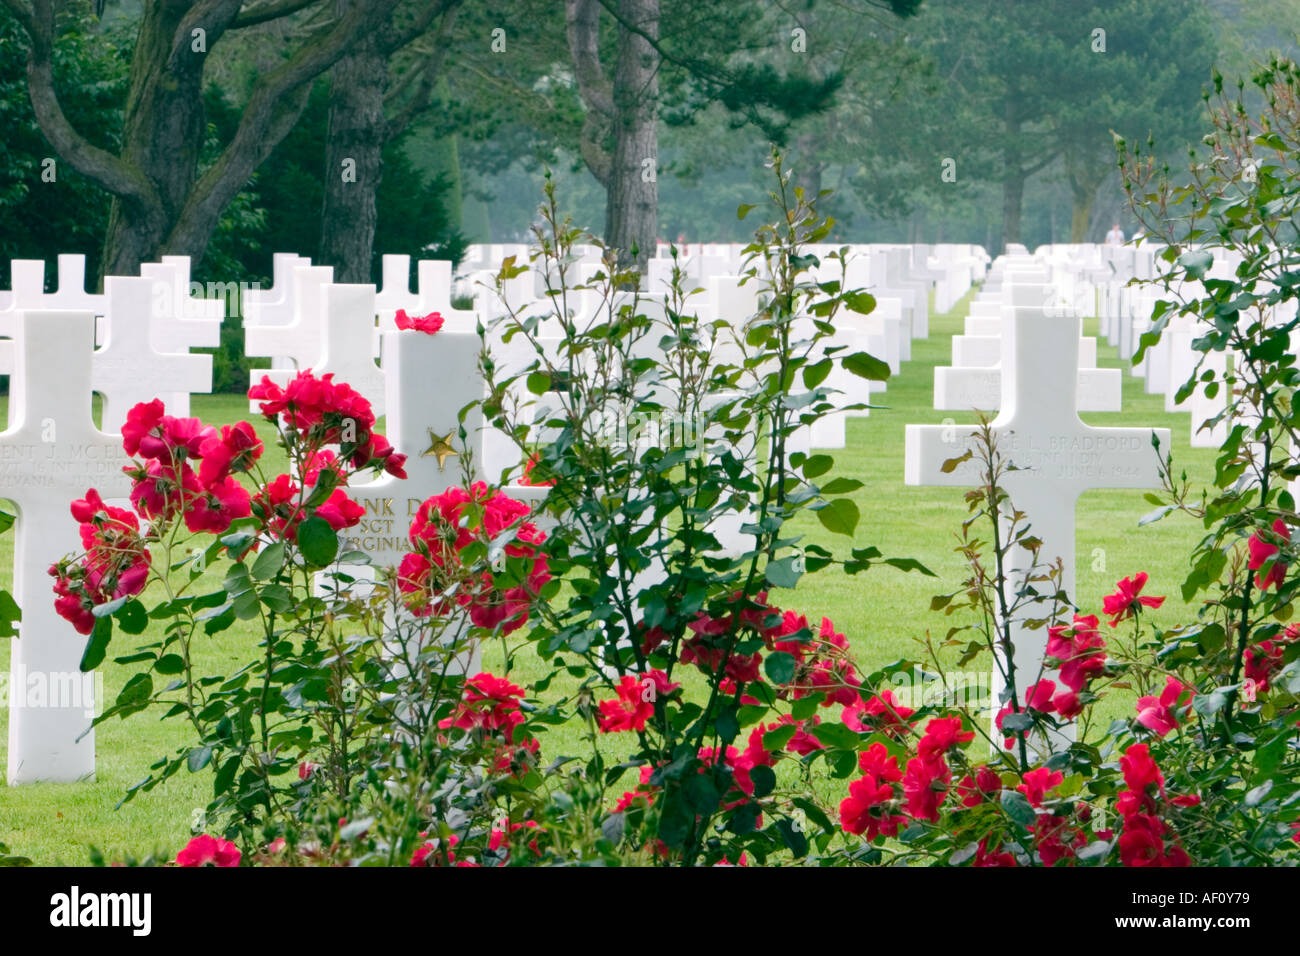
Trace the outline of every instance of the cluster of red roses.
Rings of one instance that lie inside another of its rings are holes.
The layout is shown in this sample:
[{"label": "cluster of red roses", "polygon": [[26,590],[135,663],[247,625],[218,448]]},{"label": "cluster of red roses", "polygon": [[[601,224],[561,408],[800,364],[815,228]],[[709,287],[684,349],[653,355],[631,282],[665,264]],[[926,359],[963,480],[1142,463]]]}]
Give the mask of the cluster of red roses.
[{"label": "cluster of red roses", "polygon": [[398,330],[408,330],[420,332],[431,335],[440,331],[445,323],[445,319],[436,311],[421,317],[409,315],[405,310],[399,309],[395,315],[395,325]]},{"label": "cluster of red roses", "polygon": [[[869,841],[881,836],[895,836],[909,818],[937,822],[939,809],[951,786],[952,772],[948,762],[949,750],[974,739],[974,731],[963,731],[961,717],[939,717],[929,720],[917,747],[916,755],[908,760],[905,769],[900,769],[897,757],[891,755],[883,743],[875,742],[859,755],[859,767],[864,775],[850,784],[849,795],[840,804],[841,827],[847,832],[866,835]],[[894,711],[895,719],[890,725],[907,728],[906,719],[913,712],[905,708],[894,709],[891,693],[887,692],[879,704]],[[893,786],[900,783],[902,791],[901,800]],[[968,778],[961,783],[974,788],[975,783]]]},{"label": "cluster of red roses", "polygon": [[50,567],[49,574],[55,578],[56,610],[82,634],[89,634],[94,628],[93,608],[98,605],[139,593],[145,586],[150,566],[150,555],[135,514],[128,510],[106,505],[95,489],[89,489],[85,498],[74,501],[71,507],[72,515],[78,522],[84,553],[80,560],[58,562]]},{"label": "cluster of red roses", "polygon": [[175,864],[182,867],[239,867],[242,854],[236,845],[229,841],[206,834],[201,834],[191,839],[187,845],[176,855]]},{"label": "cluster of red roses", "polygon": [[249,389],[249,398],[258,402],[261,413],[274,423],[284,422],[286,434],[302,444],[309,456],[331,445],[340,446],[341,457],[337,463],[339,470],[350,466],[352,472],[366,469],[383,470],[399,478],[405,478],[406,455],[397,453],[385,436],[373,430],[376,419],[369,401],[345,383],[335,383],[331,372],[317,377],[310,369],[298,373],[283,389],[264,375],[261,383]]},{"label": "cluster of red roses", "polygon": [[440,722],[441,729],[457,728],[478,733],[484,742],[498,744],[493,770],[499,773],[511,772],[520,765],[536,757],[540,748],[539,741],[518,729],[526,719],[520,707],[525,693],[523,688],[485,671],[468,678],[462,688],[462,698],[454,713]]},{"label": "cluster of red roses", "polygon": [[[1114,805],[1123,822],[1118,844],[1121,862],[1126,866],[1182,867],[1190,865],[1191,861],[1187,853],[1178,845],[1176,836],[1158,814],[1169,805],[1187,808],[1199,805],[1201,798],[1195,795],[1181,795],[1168,798],[1165,792],[1163,775],[1145,744],[1133,744],[1126,751],[1119,761],[1127,789],[1120,791]],[[1104,832],[1097,835],[1104,839],[1110,839],[1112,834]]]},{"label": "cluster of red roses", "polygon": [[[795,672],[791,680],[778,688],[778,695],[798,699],[817,692],[823,694],[822,707],[834,704],[849,705],[858,700],[857,688],[860,682],[849,656],[847,638],[836,632],[831,621],[824,616],[815,634],[805,616],[767,604],[767,592],[761,592],[753,600],[743,601],[740,593],[733,596],[734,609],[720,616],[713,616],[703,611],[687,626],[692,635],[682,643],[680,662],[694,665],[705,674],[717,674],[720,668],[728,679],[742,685],[761,680],[762,656],[761,652],[737,653],[734,648],[743,642],[743,630],[759,636],[769,652],[785,652],[794,658]],[[668,632],[657,626],[642,630],[642,654],[648,656],[670,639]]]},{"label": "cluster of red roses", "polygon": [[[489,833],[488,850],[496,856],[499,866],[508,863],[513,842],[522,842],[523,837],[528,837],[526,845],[536,859],[542,856],[539,840],[547,833],[534,819],[508,823],[507,827],[496,826]],[[446,865],[457,867],[478,867],[482,865],[467,859],[458,859],[454,848],[462,842],[457,834],[451,834],[446,838],[444,850],[443,840],[427,840],[415,850],[408,865],[412,867],[434,867]],[[427,833],[420,833],[421,838],[427,837]]]},{"label": "cluster of red roses", "polygon": [[1262,693],[1268,691],[1272,681],[1284,665],[1284,655],[1287,647],[1295,642],[1300,635],[1300,628],[1295,625],[1288,625],[1281,635],[1260,641],[1253,647],[1246,648],[1244,655],[1244,674],[1249,686],[1254,693]]},{"label": "cluster of red roses", "polygon": [[[980,765],[953,786],[948,757],[952,750],[974,739],[974,731],[963,731],[960,717],[940,717],[929,720],[913,755],[903,769],[884,743],[876,742],[858,756],[863,776],[849,784],[849,795],[840,803],[840,824],[846,832],[863,835],[870,841],[882,836],[893,837],[911,821],[938,822],[942,806],[951,792],[963,808],[970,809],[987,802],[1000,802],[1005,785],[1003,777],[988,765]],[[1166,800],[1162,776],[1143,743],[1130,746],[1120,761],[1128,789],[1120,792],[1114,805],[1124,824],[1117,846],[1124,866],[1178,866],[1190,864],[1186,853],[1174,843],[1165,848],[1174,835],[1157,814]],[[1035,812],[1035,821],[1028,828],[1034,839],[1034,849],[1043,866],[1072,858],[1089,841],[1088,824],[1093,818],[1092,807],[1080,802],[1071,809],[1047,805],[1049,794],[1064,782],[1063,772],[1040,766],[1021,775],[1015,787]],[[1000,839],[990,833],[980,841],[972,861],[973,866],[1018,866],[1016,855],[1002,848]],[[912,713],[886,693],[870,702],[893,717],[876,725],[891,736],[900,737],[909,730],[907,719]],[[1197,796],[1178,796],[1166,801],[1173,806],[1192,807],[1201,801]],[[1099,840],[1114,840],[1112,830],[1098,830],[1092,835]]]},{"label": "cluster of red roses", "polygon": [[[412,522],[409,535],[414,550],[405,555],[399,565],[397,583],[414,615],[447,615],[455,605],[466,609],[474,626],[510,633],[526,624],[531,603],[550,578],[546,556],[540,550],[547,536],[530,522],[522,521],[529,513],[528,505],[476,481],[468,490],[455,486],[422,502]],[[503,549],[507,558],[521,558],[532,562],[523,583],[504,589],[498,588],[491,570],[471,573],[464,568],[460,552],[472,542],[490,543],[518,523],[514,539]],[[471,504],[482,516],[476,528],[470,528],[464,512]],[[454,590],[453,598],[443,596]]]},{"label": "cluster of red roses", "polygon": [[[133,482],[130,499],[138,514],[159,526],[180,515],[191,532],[223,533],[233,521],[250,515],[250,496],[233,473],[247,471],[262,454],[262,444],[249,423],[241,422],[218,431],[195,418],[179,418],[166,414],[163,402],[158,399],[132,407],[122,428],[124,451],[138,459],[124,469]],[[191,463],[199,463],[198,473]]]},{"label": "cluster of red roses", "polygon": [[1262,590],[1281,587],[1285,579],[1287,562],[1280,557],[1281,545],[1290,542],[1290,534],[1289,527],[1283,519],[1278,518],[1271,525],[1271,535],[1267,532],[1257,532],[1251,535],[1247,543],[1248,551],[1248,569],[1256,572],[1256,584]]},{"label": "cluster of red roses", "polygon": [[[124,451],[135,460],[123,469],[133,482],[129,497],[135,513],[152,523],[148,534],[141,534],[135,514],[105,505],[94,489],[71,506],[87,553],[51,566],[58,612],[84,634],[94,629],[93,607],[143,590],[149,567],[148,541],[158,539],[163,526],[180,518],[191,533],[222,534],[235,520],[255,516],[265,532],[278,539],[295,541],[297,526],[312,513],[326,520],[335,531],[356,525],[365,512],[340,488],[360,468],[382,469],[403,478],[405,456],[395,452],[384,436],[373,431],[375,417],[368,401],[344,383],[333,383],[331,375],[316,376],[308,370],[297,374],[285,389],[265,378],[248,392],[270,421],[286,424],[285,441],[307,462],[301,481],[313,486],[329,468],[331,492],[318,506],[307,507],[301,485],[289,474],[278,475],[252,496],[236,476],[250,471],[263,453],[263,444],[247,420],[217,429],[195,418],[168,415],[161,399],[135,405],[121,428]],[[342,458],[325,448],[329,444],[339,445]]]},{"label": "cluster of red roses", "polygon": [[[1106,672],[1106,643],[1099,630],[1098,616],[1074,614],[1072,624],[1050,627],[1044,665],[1059,669],[1060,691],[1056,681],[1042,678],[1026,690],[1018,712],[1057,716],[1061,721],[1071,721],[1081,713],[1086,702],[1089,682]],[[1166,598],[1141,595],[1148,580],[1147,573],[1141,572],[1117,582],[1115,592],[1103,598],[1103,610],[1110,618],[1109,625],[1114,627],[1124,620],[1138,615],[1143,607],[1160,608]],[[1175,725],[1173,705],[1184,688],[1180,684],[1172,702],[1143,697],[1139,704],[1139,722],[1162,735]],[[1012,750],[1017,738],[1027,738],[1031,731],[1025,727],[1009,734],[1004,731],[1004,747]],[[1009,703],[1000,709],[995,720],[996,728],[1003,730],[1005,720],[1015,709]]]}]

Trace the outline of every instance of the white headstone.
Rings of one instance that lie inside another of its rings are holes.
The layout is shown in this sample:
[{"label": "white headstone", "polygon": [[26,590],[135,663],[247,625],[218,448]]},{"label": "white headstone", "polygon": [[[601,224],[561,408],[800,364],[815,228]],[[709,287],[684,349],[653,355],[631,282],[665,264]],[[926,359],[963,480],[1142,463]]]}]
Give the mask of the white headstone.
[{"label": "white headstone", "polygon": [[[384,416],[386,405],[384,376],[372,357],[372,341],[375,329],[375,288],[371,285],[330,283],[319,287],[324,315],[319,325],[319,360],[309,366],[317,376],[333,373],[334,381],[348,384],[370,402],[376,416]],[[258,382],[264,375],[283,388],[298,373],[292,369],[254,370],[253,375]]]},{"label": "white headstone", "polygon": [[[8,733],[8,780],[10,785],[40,781],[72,782],[92,777],[95,767],[94,735],[88,732],[94,714],[93,679],[80,674],[80,662],[86,642],[55,610],[47,568],[66,555],[81,550],[77,527],[69,512],[70,503],[94,486],[105,499],[127,496],[131,485],[121,469],[128,463],[119,437],[96,430],[91,417],[91,360],[94,336],[93,312],[20,312],[17,325],[18,346],[10,402],[11,427],[0,434],[0,488],[16,505],[18,517],[14,547],[14,596],[23,612],[18,638],[11,641],[10,703]],[[11,691],[31,685],[34,681],[47,688],[44,701]],[[50,698],[71,687],[80,699]]]},{"label": "white headstone", "polygon": [[[266,357],[283,359],[286,369],[304,369],[313,367],[320,361],[322,344],[322,326],[324,321],[323,286],[333,280],[333,269],[329,267],[299,265],[292,268],[293,319],[285,325],[245,327],[245,354],[251,357]],[[260,381],[264,370],[252,370],[251,375],[253,381]]]},{"label": "white headstone", "polygon": [[155,350],[152,331],[169,317],[154,313],[159,304],[154,295],[155,280],[110,276],[105,281],[106,329],[104,345],[93,354],[91,381],[92,389],[103,396],[102,427],[109,432],[119,431],[130,410],[135,404],[161,398],[171,414],[183,416],[188,414],[190,393],[210,393],[212,385],[212,355],[163,352]]},{"label": "white headstone", "polygon": [[[1003,335],[1007,338],[1000,413],[991,425],[1003,458],[1018,467],[1000,479],[1014,507],[1027,515],[1032,534],[1043,542],[1040,559],[1048,564],[1059,557],[1064,565],[1062,588],[1074,598],[1075,536],[1075,505],[1082,492],[1097,488],[1158,488],[1160,457],[1152,445],[1153,432],[1163,450],[1169,448],[1168,429],[1102,428],[1086,425],[1079,418],[1074,390],[1061,385],[1077,380],[1077,331],[1062,337],[1059,323],[1046,318],[1042,310],[1016,309],[1005,321]],[[982,483],[978,462],[972,457],[945,474],[941,466],[972,448],[974,440],[968,428],[945,425],[907,425],[905,442],[905,482],[910,485],[939,485],[968,488]],[[1022,692],[1038,675],[1046,645],[1046,629],[1029,630],[1013,622],[1013,641],[1018,691]],[[1031,557],[1024,548],[1011,549],[1013,587]],[[994,674],[995,693],[1002,689],[1000,667]]]}]

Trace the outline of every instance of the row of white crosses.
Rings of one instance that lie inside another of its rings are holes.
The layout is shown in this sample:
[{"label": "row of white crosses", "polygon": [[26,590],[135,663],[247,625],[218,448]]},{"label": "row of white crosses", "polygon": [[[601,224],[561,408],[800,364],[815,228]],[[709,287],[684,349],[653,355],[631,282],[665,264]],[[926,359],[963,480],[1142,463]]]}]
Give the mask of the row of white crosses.
[{"label": "row of white crosses", "polygon": [[188,258],[166,256],[161,263],[144,265],[138,278],[108,277],[103,295],[84,292],[85,264],[83,255],[65,255],[58,258],[58,291],[44,293],[44,261],[15,259],[11,264],[12,288],[0,300],[6,307],[0,314],[0,350],[0,374],[10,374],[15,362],[16,317],[20,311],[88,310],[102,321],[96,323],[94,341],[99,346],[92,358],[92,388],[104,397],[104,425],[112,431],[124,420],[126,411],[145,393],[164,398],[174,414],[187,415],[190,393],[211,391],[211,356],[189,355],[189,348],[218,346],[224,303],[191,298]]},{"label": "row of white crosses", "polygon": [[[1049,270],[1029,256],[999,257],[990,274],[989,280],[972,301],[970,313],[965,321],[965,334],[952,336],[952,366],[937,366],[934,371],[934,408],[939,409],[968,410],[997,408],[1001,393],[1002,328],[1007,313],[1016,307],[1038,307],[1073,324],[1082,337],[1082,318],[1068,310],[1051,281]],[[1079,365],[1078,372],[1079,406],[1082,411],[1119,411],[1121,399],[1121,374],[1117,369],[1096,369],[1096,340],[1081,337],[1078,345]]]},{"label": "row of white crosses", "polygon": [[[129,490],[119,429],[130,406],[161,396],[175,414],[186,414],[191,392],[211,389],[211,356],[188,354],[189,347],[218,344],[222,304],[190,299],[188,260],[173,259],[143,267],[141,277],[108,277],[103,295],[84,292],[84,257],[59,256],[58,291],[44,293],[44,262],[16,260],[12,265],[12,289],[0,299],[1,363],[11,377],[8,428],[0,433],[0,492],[15,505],[17,520],[14,548],[14,594],[23,612],[18,638],[11,642],[11,688],[7,778],[11,785],[41,780],[70,781],[90,778],[94,771],[94,734],[88,729],[95,710],[95,675],[79,673],[85,641],[55,612],[45,568],[79,547],[76,527],[67,514],[68,504],[93,486],[108,500],[124,498]],[[103,396],[103,430],[92,422],[92,397],[97,392]]]},{"label": "row of white crosses", "polygon": [[[1096,488],[1158,488],[1160,456],[1152,446],[1153,433],[1162,453],[1170,447],[1168,429],[1100,428],[1083,424],[1078,415],[1079,328],[1076,316],[1054,314],[1041,307],[1013,307],[1002,316],[1001,407],[991,426],[1001,454],[1015,468],[1000,479],[1015,508],[1026,514],[1031,533],[1042,542],[1040,560],[1048,564],[1059,558],[1063,568],[1061,587],[1073,598],[1075,579],[1075,506],[1081,493]],[[973,433],[966,427],[946,424],[905,426],[905,483],[967,488],[983,484]],[[1046,629],[1030,629],[1016,618],[1010,624],[1018,700],[1038,677],[1046,645]],[[1011,548],[1008,573],[1013,594],[1031,558],[1026,548]],[[1001,695],[1005,687],[1000,666],[993,670],[994,695]],[[969,450],[976,454],[947,472],[943,466]]]},{"label": "row of white crosses", "polygon": [[[1190,412],[1189,442],[1192,447],[1218,447],[1226,437],[1229,425],[1226,420],[1207,428],[1206,422],[1219,416],[1226,406],[1227,394],[1222,388],[1212,397],[1207,397],[1202,384],[1180,403],[1176,393],[1187,382],[1201,357],[1191,344],[1208,330],[1205,325],[1187,316],[1172,316],[1157,345],[1146,350],[1142,361],[1132,367],[1132,374],[1143,378],[1146,393],[1163,395],[1166,410]],[[1158,286],[1138,284],[1156,277],[1161,249],[1148,243],[1138,247],[1101,247],[1103,281],[1098,282],[1098,309],[1101,331],[1117,349],[1122,359],[1133,359],[1143,334],[1151,329],[1154,304],[1167,294]],[[1200,371],[1213,371],[1220,380],[1231,357],[1223,351],[1206,354]],[[1169,293],[1174,301],[1203,295],[1200,282],[1179,282]],[[1229,277],[1238,264],[1228,257],[1217,257],[1209,277]]]},{"label": "row of white crosses", "polygon": [[[74,681],[80,693],[62,703],[17,692],[11,696],[7,777],[11,783],[86,780],[94,774],[93,677],[78,672],[85,641],[54,611],[45,568],[78,547],[76,528],[67,513],[68,503],[95,486],[106,499],[124,498],[129,490],[118,428],[131,404],[162,396],[174,412],[192,391],[210,388],[210,356],[159,352],[159,340],[206,345],[219,321],[201,300],[175,305],[170,290],[188,289],[188,264],[164,261],[150,278],[108,277],[102,301],[76,311],[51,311],[36,294],[35,269],[17,269],[20,279],[6,304],[29,303],[7,318],[13,358],[9,428],[0,435],[0,484],[17,509],[14,593],[24,612],[19,639],[12,641],[13,672],[24,685],[30,677],[55,692]],[[377,564],[396,563],[407,548],[406,531],[417,503],[462,479],[456,449],[457,412],[484,389],[477,365],[479,342],[474,332],[442,332],[435,336],[393,330],[383,332],[384,371],[366,388],[387,407],[389,436],[398,450],[409,456],[405,483],[387,476],[355,490],[369,512],[349,546],[369,552]],[[292,326],[314,329],[320,350],[298,353],[316,365],[341,364],[349,343],[368,360],[377,312],[375,287],[324,283],[301,259],[281,257],[275,287],[252,298],[254,317],[265,320],[258,334]],[[484,473],[480,424],[473,416],[466,424],[478,474]],[[90,414],[94,391],[105,394],[105,430],[95,428]],[[533,502],[545,494],[545,489],[511,487],[509,494]],[[104,317],[103,348],[95,349],[96,315]],[[316,303],[316,316],[305,311],[308,298]]]}]

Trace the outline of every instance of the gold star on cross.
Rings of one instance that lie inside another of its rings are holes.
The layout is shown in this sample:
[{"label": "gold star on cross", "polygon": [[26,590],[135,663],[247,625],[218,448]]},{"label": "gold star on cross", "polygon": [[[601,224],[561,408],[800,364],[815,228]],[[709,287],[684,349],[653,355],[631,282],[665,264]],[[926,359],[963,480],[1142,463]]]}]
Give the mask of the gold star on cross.
[{"label": "gold star on cross", "polygon": [[458,457],[458,453],[449,442],[453,432],[449,431],[445,436],[438,436],[431,428],[427,430],[431,442],[429,448],[421,453],[422,457],[432,456],[437,459],[440,473],[444,468],[446,460],[450,457]]}]

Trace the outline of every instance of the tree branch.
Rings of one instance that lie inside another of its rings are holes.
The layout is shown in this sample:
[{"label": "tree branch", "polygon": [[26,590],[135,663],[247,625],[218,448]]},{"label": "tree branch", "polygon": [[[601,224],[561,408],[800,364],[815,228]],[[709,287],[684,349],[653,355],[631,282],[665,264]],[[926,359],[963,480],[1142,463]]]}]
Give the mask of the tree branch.
[{"label": "tree branch", "polygon": [[566,33],[580,96],[587,108],[580,138],[580,152],[586,165],[598,182],[607,187],[613,172],[613,155],[604,143],[611,130],[615,113],[612,83],[604,71],[599,54],[599,0],[566,0]]},{"label": "tree branch", "polygon": [[390,140],[401,134],[416,116],[428,108],[450,46],[450,38],[456,19],[461,0],[444,0],[439,6],[445,8],[432,53],[426,58],[418,71],[419,83],[415,92],[408,101],[385,126],[385,141]]},{"label": "tree branch", "polygon": [[241,11],[229,28],[236,30],[261,24],[290,15],[322,1],[320,0],[265,0],[246,11]]},{"label": "tree branch", "polygon": [[566,0],[566,33],[580,93],[589,110],[594,110],[612,117],[614,113],[612,85],[601,64],[599,50],[599,0]]},{"label": "tree branch", "polygon": [[216,223],[224,209],[294,124],[305,106],[311,82],[340,59],[359,32],[389,17],[399,0],[366,0],[365,4],[356,4],[325,33],[307,43],[286,63],[260,78],[250,97],[237,132],[218,159],[199,179],[178,219],[172,237],[211,233],[206,227]]},{"label": "tree branch", "polygon": [[17,0],[0,0],[24,28],[29,40],[27,70],[29,95],[39,127],[55,152],[75,170],[114,196],[149,209],[161,209],[161,200],[153,186],[140,169],[107,151],[92,144],[75,129],[64,113],[55,90],[53,72],[54,16],[51,0],[34,0],[31,10]]},{"label": "tree branch", "polygon": [[[393,31],[389,38],[387,47],[390,54],[396,52],[426,33],[435,19],[450,14],[454,15],[459,7],[463,5],[464,0],[430,0],[423,11],[410,26],[400,31]],[[445,32],[440,26],[439,32],[440,38]]]}]

